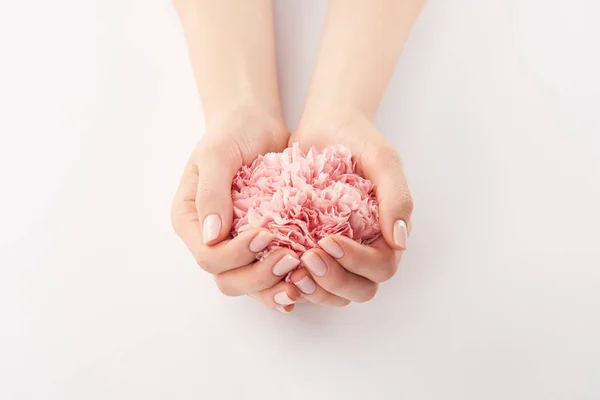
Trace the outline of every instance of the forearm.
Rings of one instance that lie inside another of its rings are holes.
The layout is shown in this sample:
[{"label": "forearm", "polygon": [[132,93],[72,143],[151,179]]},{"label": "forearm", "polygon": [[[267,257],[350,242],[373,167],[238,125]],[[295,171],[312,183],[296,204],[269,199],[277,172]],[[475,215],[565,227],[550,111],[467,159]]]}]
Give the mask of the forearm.
[{"label": "forearm", "polygon": [[300,125],[318,125],[323,118],[330,118],[332,114],[339,115],[358,113],[370,119],[374,116],[393,72],[399,55],[406,41],[425,0],[332,0],[327,15],[318,57],[305,107]]},{"label": "forearm", "polygon": [[272,0],[241,1],[237,0],[173,0],[178,12],[187,38],[191,60],[207,123],[235,110],[255,108],[277,120],[282,120],[278,91],[274,38],[273,31]]}]

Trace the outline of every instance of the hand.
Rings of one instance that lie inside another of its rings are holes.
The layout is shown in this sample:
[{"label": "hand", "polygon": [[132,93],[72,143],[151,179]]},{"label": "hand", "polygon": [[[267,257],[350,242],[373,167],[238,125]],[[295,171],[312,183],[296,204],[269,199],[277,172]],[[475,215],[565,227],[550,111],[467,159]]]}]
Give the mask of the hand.
[{"label": "hand", "polygon": [[283,123],[274,118],[252,110],[245,109],[226,114],[219,118],[212,118],[204,136],[193,152],[186,166],[172,206],[172,221],[174,229],[183,240],[200,266],[213,275],[220,290],[228,296],[248,295],[261,301],[270,308],[285,312],[290,312],[301,295],[293,285],[281,279],[300,262],[293,251],[285,249],[277,250],[261,261],[256,261],[256,254],[266,248],[274,237],[269,231],[262,229],[249,230],[232,239],[230,235],[233,210],[231,195],[231,183],[241,165],[251,163],[258,155],[273,151],[278,152],[286,147],[289,135]]},{"label": "hand", "polygon": [[335,122],[301,124],[298,130],[290,137],[290,143],[298,142],[305,152],[313,145],[320,149],[330,145],[341,144],[349,148],[357,162],[357,172],[374,183],[379,206],[379,219],[383,236],[369,246],[363,246],[348,238],[340,235],[326,237],[319,241],[320,248],[308,251],[301,257],[304,267],[293,272],[290,279],[303,293],[303,297],[314,303],[333,306],[344,306],[351,302],[364,302],[373,298],[377,291],[378,284],[389,279],[396,273],[411,227],[410,220],[413,204],[399,157],[396,151],[366,117],[359,114],[348,117],[330,119]]}]

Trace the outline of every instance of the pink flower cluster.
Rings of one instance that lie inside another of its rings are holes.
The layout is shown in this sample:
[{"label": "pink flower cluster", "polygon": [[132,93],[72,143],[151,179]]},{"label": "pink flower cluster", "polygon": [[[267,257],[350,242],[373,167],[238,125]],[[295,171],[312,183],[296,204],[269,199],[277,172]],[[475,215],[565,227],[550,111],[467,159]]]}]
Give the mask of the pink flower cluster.
[{"label": "pink flower cluster", "polygon": [[313,147],[306,155],[295,144],[281,153],[270,153],[259,157],[249,166],[243,166],[238,172],[232,183],[232,197],[234,209],[234,218],[231,235],[235,236],[251,228],[265,227],[276,235],[271,245],[257,257],[263,258],[277,248],[291,248],[300,256],[307,250],[318,246],[317,242],[325,236],[339,234],[349,237],[362,244],[370,244],[381,235],[378,220],[378,205],[371,182],[355,173],[355,166],[350,151],[341,145],[327,147],[321,152]]}]

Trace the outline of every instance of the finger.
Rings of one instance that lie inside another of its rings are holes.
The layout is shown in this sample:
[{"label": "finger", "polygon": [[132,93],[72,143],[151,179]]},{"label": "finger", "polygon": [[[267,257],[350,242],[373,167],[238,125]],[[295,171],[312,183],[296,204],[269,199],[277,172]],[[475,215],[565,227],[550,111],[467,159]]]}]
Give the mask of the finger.
[{"label": "finger", "polygon": [[312,278],[326,291],[354,302],[364,302],[373,298],[377,291],[378,285],[374,282],[350,272],[345,269],[331,256],[321,249],[313,249],[303,254],[301,259],[304,265],[310,270]]},{"label": "finger", "polygon": [[175,231],[180,237],[197,260],[203,245],[202,239],[202,235],[195,202],[198,178],[197,170],[193,165],[188,165],[185,169],[172,204],[171,213],[171,217],[172,225]]},{"label": "finger", "polygon": [[215,144],[208,142],[200,147],[192,156],[191,163],[197,170],[198,177],[195,198],[195,203],[201,227],[203,244],[210,245],[220,242],[229,236],[233,215],[233,207],[231,197],[231,190],[232,180],[242,164],[242,160],[238,147],[233,144],[225,144],[221,143]]},{"label": "finger", "polygon": [[215,276],[215,280],[220,290],[225,294],[231,296],[237,296],[250,293],[258,292],[273,286],[284,278],[288,273],[299,265],[300,261],[292,250],[284,249],[279,249],[260,261],[224,272]]},{"label": "finger", "polygon": [[285,313],[291,312],[294,308],[294,304],[301,298],[301,294],[295,286],[289,282],[281,281],[272,287],[255,293],[250,294],[250,296],[264,303],[269,308]]},{"label": "finger", "polygon": [[[193,254],[198,255],[205,241],[203,236],[209,237],[214,235],[211,231],[215,225],[220,225],[218,239],[222,240],[229,235],[232,213],[230,190],[231,181],[235,173],[239,160],[235,160],[235,152],[231,150],[219,150],[218,147],[226,147],[203,144],[195,150],[183,172],[172,206],[171,213],[172,224],[175,230]],[[216,173],[209,179],[211,170],[219,170],[219,164],[225,173],[224,179],[218,180],[213,177],[221,175]],[[212,212],[219,218],[211,217],[208,224],[203,224],[199,222]],[[223,153],[228,155],[223,160],[215,159],[215,155]],[[213,199],[208,195],[212,192],[214,195]],[[199,165],[207,166],[199,169]],[[203,235],[203,228],[207,234]],[[221,199],[221,203],[216,199]],[[209,242],[213,244],[214,240]]]},{"label": "finger", "polygon": [[362,167],[366,177],[374,183],[376,194],[379,204],[379,218],[382,234],[388,244],[393,248],[400,250],[406,250],[407,246],[406,242],[411,229],[410,220],[413,209],[413,201],[408,187],[400,158],[394,149],[386,146],[377,146],[377,150],[366,150],[361,158]]},{"label": "finger", "polygon": [[346,306],[351,302],[349,300],[338,296],[326,291],[315,282],[306,268],[301,268],[291,273],[290,280],[302,293],[303,299],[305,299],[312,303],[325,306],[340,307]]},{"label": "finger", "polygon": [[212,274],[219,274],[254,262],[258,253],[266,249],[274,238],[274,234],[269,231],[259,228],[255,228],[244,232],[232,239],[226,240],[211,246],[199,245],[192,251],[197,262],[203,269]]},{"label": "finger", "polygon": [[389,279],[395,275],[403,252],[398,250],[392,249],[382,236],[370,245],[362,245],[358,243],[350,238],[340,235],[334,235],[321,239],[318,243],[321,248],[340,263],[346,270],[375,282],[380,283]]}]

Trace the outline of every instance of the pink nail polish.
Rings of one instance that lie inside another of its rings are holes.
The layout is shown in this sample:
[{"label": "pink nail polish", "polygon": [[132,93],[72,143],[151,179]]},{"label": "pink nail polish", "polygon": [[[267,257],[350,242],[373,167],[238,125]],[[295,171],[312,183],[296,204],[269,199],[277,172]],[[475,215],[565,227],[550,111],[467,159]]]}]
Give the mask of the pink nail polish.
[{"label": "pink nail polish", "polygon": [[321,239],[318,243],[320,247],[321,247],[329,254],[333,257],[337,259],[338,259],[344,256],[344,252],[341,246],[336,242],[332,239],[328,237]]},{"label": "pink nail polish", "polygon": [[317,287],[316,288],[316,284],[308,275],[303,278],[297,282],[294,282],[294,285],[304,293],[309,295],[315,292]]},{"label": "pink nail polish", "polygon": [[327,271],[327,267],[325,263],[319,255],[314,252],[306,252],[302,257],[302,261],[312,273],[320,277],[325,275]]},{"label": "pink nail polish", "polygon": [[278,304],[283,306],[287,306],[296,302],[290,298],[285,291],[281,291],[274,295],[274,301]]},{"label": "pink nail polish", "polygon": [[262,231],[255,236],[249,245],[249,250],[252,252],[259,252],[263,250],[270,244],[274,237],[273,233]]},{"label": "pink nail polish", "polygon": [[402,220],[398,220],[394,223],[393,230],[393,237],[395,244],[399,247],[404,250],[406,249],[407,235],[407,230],[406,223]]},{"label": "pink nail polish", "polygon": [[282,259],[275,264],[272,271],[274,275],[278,276],[282,276],[286,274],[295,268],[301,261],[290,255],[285,255]]},{"label": "pink nail polish", "polygon": [[221,227],[221,220],[219,216],[215,214],[210,214],[205,217],[203,224],[203,241],[205,245],[218,237]]}]

